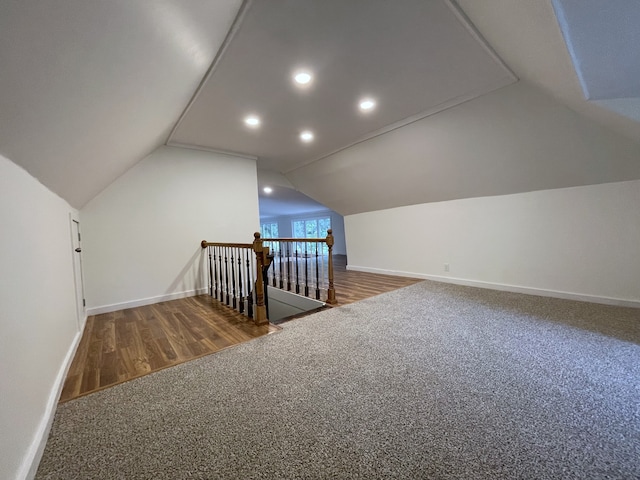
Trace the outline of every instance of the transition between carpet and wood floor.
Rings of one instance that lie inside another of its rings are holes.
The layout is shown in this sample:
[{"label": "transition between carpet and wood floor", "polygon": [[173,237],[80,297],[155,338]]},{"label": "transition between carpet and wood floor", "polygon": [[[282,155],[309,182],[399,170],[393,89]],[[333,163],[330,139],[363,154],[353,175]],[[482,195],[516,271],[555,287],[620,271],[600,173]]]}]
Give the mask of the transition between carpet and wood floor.
[{"label": "transition between carpet and wood floor", "polygon": [[401,479],[640,479],[640,310],[480,289],[425,281],[411,286],[284,324],[279,334],[268,336],[59,405],[36,479],[170,479],[183,478],[206,479],[300,479],[396,478]]},{"label": "transition between carpet and wood floor", "polygon": [[[84,333],[64,384],[60,402],[64,402],[173,366],[279,331],[279,327],[275,325],[256,326],[245,317],[205,295],[202,295],[88,317]],[[346,270],[346,256],[335,256],[335,283],[339,305],[343,305],[419,282],[418,279],[373,274]]]}]

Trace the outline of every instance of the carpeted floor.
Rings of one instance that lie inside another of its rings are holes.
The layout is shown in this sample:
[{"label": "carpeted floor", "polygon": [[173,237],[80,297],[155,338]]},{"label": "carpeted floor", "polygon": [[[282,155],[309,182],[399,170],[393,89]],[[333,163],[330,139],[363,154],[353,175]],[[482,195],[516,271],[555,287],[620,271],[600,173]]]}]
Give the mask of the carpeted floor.
[{"label": "carpeted floor", "polygon": [[37,478],[78,479],[422,478],[491,479],[640,479],[640,310],[613,307],[426,282],[284,324],[281,332],[60,405]]}]

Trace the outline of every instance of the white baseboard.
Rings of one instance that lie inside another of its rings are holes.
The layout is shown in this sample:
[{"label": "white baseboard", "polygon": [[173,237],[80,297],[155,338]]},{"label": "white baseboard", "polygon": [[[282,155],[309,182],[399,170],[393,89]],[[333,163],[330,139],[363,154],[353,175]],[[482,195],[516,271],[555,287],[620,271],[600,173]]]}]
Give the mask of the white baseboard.
[{"label": "white baseboard", "polygon": [[366,272],[389,275],[425,279],[439,282],[497,290],[541,296],[573,300],[610,305],[627,307],[640,308],[640,301],[576,293],[505,284],[451,277],[410,272],[358,266],[348,265],[347,270]]},{"label": "white baseboard", "polygon": [[54,418],[59,398],[68,372],[83,334],[84,326],[83,329],[77,332],[61,366],[59,370],[49,396],[46,407],[35,434],[32,442],[24,458],[17,478],[21,480],[32,480],[35,476],[45,448]]},{"label": "white baseboard", "polygon": [[120,303],[87,308],[87,316],[111,312],[131,308],[158,303],[160,302],[174,300],[207,293],[209,288],[198,288],[198,289],[172,293],[130,301]]}]

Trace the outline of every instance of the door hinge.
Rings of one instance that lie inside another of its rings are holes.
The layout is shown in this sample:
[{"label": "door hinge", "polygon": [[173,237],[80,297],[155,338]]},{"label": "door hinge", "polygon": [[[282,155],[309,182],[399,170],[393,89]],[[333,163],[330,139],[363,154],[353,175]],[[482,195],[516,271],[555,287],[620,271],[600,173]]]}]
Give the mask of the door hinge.
[{"label": "door hinge", "polygon": [[86,305],[86,301],[83,297],[83,307],[87,306]]},{"label": "door hinge", "polygon": [[81,241],[81,235],[79,231],[78,234],[78,241]]}]

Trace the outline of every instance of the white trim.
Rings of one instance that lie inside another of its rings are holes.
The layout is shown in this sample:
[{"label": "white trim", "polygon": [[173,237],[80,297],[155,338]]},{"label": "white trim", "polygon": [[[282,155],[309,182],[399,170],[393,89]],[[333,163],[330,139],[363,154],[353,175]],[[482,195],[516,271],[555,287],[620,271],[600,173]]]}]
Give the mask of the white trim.
[{"label": "white trim", "polygon": [[234,157],[251,160],[256,160],[259,158],[257,156],[235,152],[212,148],[210,147],[204,146],[170,141],[165,144],[170,147],[181,148],[215,153],[224,155]]},{"label": "white trim", "polygon": [[253,0],[243,0],[235,17],[231,26],[209,68],[186,107],[176,122],[167,138],[166,145],[170,144],[174,135],[198,97],[213,74],[226,52],[229,45],[243,23],[245,16],[251,5]]},{"label": "white trim", "polygon": [[193,290],[178,292],[135,300],[114,304],[105,305],[96,307],[87,308],[87,315],[94,315],[116,311],[131,308],[153,304],[165,301],[173,300],[204,294],[208,292],[208,288],[204,287]]},{"label": "white trim", "polygon": [[467,279],[394,270],[389,270],[377,268],[348,265],[347,270],[357,271],[380,274],[425,279],[440,282],[468,286],[533,295],[581,301],[610,305],[636,308],[640,308],[640,300],[633,300],[576,293],[505,284]]},{"label": "white trim", "polygon": [[[79,257],[75,255],[75,250],[73,247],[75,244],[75,234],[73,224],[74,222],[78,224],[78,236],[79,234],[78,244],[81,249],[81,236],[80,227],[79,212],[75,211],[76,212],[69,212],[71,235],[72,258],[74,279],[74,287],[76,302],[77,320],[77,324],[79,331],[82,331],[87,318],[85,300],[85,287],[84,285],[81,252]],[[80,277],[79,282],[76,274],[76,262],[78,262],[78,269],[80,272]],[[78,311],[78,307],[82,302],[82,312]],[[81,291],[78,293],[78,284],[80,284]]]},{"label": "white trim", "polygon": [[513,80],[516,83],[519,79],[517,76],[508,66],[481,34],[464,12],[454,0],[444,0],[445,4],[467,31],[495,62],[501,66]]},{"label": "white trim", "polygon": [[77,332],[62,364],[59,370],[49,396],[44,414],[41,419],[31,444],[24,457],[18,474],[17,479],[33,479],[37,472],[38,467],[44,451],[55,415],[57,404],[69,369],[83,334],[84,324],[83,329]]},{"label": "white trim", "polygon": [[302,162],[297,163],[292,167],[282,171],[285,176],[309,165],[359,144],[421,120],[475,99],[517,82],[510,76],[506,76],[498,81],[447,100],[441,103],[419,113],[383,127],[377,130],[368,133],[348,144],[329,152]]}]

